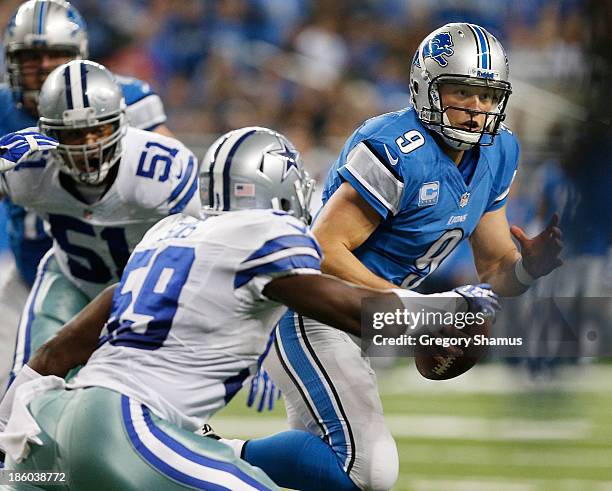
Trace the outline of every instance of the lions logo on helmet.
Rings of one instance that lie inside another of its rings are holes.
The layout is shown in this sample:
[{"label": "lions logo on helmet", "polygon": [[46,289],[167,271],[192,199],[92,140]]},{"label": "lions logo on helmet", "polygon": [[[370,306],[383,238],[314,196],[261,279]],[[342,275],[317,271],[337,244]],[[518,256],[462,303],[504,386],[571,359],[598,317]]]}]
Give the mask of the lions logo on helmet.
[{"label": "lions logo on helmet", "polygon": [[[501,44],[496,38],[480,26],[466,23],[451,23],[433,31],[422,42],[416,52],[411,66],[410,85],[412,103],[422,124],[429,129],[439,134],[447,145],[458,150],[466,150],[476,145],[484,146],[493,144],[494,138],[499,132],[500,125],[505,118],[505,110],[511,90],[506,53]],[[452,125],[446,112],[451,106],[443,107],[440,95],[440,86],[445,84],[485,88],[496,102],[493,109],[488,111],[459,109],[474,116],[483,114],[485,123],[479,131],[471,131],[463,127]]]},{"label": "lions logo on helmet", "polygon": [[452,48],[453,44],[451,35],[447,32],[441,32],[432,37],[423,47],[423,58],[432,58],[442,67],[446,67],[448,63],[444,56],[450,57],[454,54],[454,50]]},{"label": "lions logo on helmet", "polygon": [[213,214],[246,209],[264,209],[271,208],[288,212],[308,223],[310,219],[308,209],[314,186],[314,182],[303,167],[299,154],[292,143],[280,133],[261,127],[247,127],[225,133],[211,145],[202,162],[201,175],[201,189],[204,214]]}]

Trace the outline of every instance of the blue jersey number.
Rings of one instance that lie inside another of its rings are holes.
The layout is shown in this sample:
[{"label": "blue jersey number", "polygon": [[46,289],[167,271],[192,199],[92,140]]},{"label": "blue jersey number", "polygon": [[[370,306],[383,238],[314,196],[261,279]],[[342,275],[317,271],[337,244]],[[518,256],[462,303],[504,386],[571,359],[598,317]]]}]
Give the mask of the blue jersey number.
[{"label": "blue jersey number", "polygon": [[149,350],[156,350],[162,346],[168,335],[178,307],[178,299],[187,279],[195,258],[195,250],[189,247],[169,246],[157,254],[153,260],[156,250],[152,249],[139,252],[133,255],[126,267],[122,279],[115,292],[113,300],[113,309],[107,328],[109,332],[108,340],[111,344]]},{"label": "blue jersey number", "polygon": [[96,238],[96,232],[93,226],[74,217],[50,214],[49,219],[51,234],[60,247],[68,256],[68,265],[73,276],[91,283],[106,284],[114,278],[120,278],[124,267],[129,257],[130,252],[123,228],[111,227],[104,228],[99,236],[107,244],[116,269],[112,271],[101,257],[94,251],[85,247],[70,243],[69,232],[73,234],[80,234]]},{"label": "blue jersey number", "polygon": [[177,155],[178,149],[165,146],[156,142],[148,142],[145,146],[146,149],[141,154],[137,170],[137,175],[148,178],[153,179],[157,169],[157,165],[159,164],[164,166],[158,179],[161,183],[168,179],[173,159]]}]

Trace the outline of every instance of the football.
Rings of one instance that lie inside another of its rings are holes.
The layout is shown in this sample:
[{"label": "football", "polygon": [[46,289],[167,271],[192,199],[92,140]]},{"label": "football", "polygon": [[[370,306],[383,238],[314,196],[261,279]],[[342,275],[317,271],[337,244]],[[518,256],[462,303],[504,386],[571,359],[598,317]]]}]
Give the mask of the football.
[{"label": "football", "polygon": [[[424,343],[418,342],[415,348],[415,364],[417,369],[422,376],[431,380],[446,380],[454,378],[468,371],[487,353],[488,346],[487,341],[490,335],[492,322],[488,316],[482,324],[474,324],[460,330],[454,328],[450,330],[463,334],[456,335],[438,332],[439,337],[435,338],[431,336],[418,338]],[[469,344],[456,344],[464,353],[460,356],[454,356],[449,354],[442,355],[443,360],[440,359],[439,352],[445,348],[437,344],[431,339],[457,339],[461,337],[464,343],[469,339]]]}]

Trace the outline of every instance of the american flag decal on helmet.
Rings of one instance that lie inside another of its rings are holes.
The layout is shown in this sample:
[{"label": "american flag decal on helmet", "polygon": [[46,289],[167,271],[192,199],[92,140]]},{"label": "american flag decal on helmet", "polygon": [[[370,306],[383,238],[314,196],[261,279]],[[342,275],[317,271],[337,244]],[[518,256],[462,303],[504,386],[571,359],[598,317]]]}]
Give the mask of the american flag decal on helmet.
[{"label": "american flag decal on helmet", "polygon": [[255,185],[251,183],[236,183],[234,186],[234,197],[255,197]]}]

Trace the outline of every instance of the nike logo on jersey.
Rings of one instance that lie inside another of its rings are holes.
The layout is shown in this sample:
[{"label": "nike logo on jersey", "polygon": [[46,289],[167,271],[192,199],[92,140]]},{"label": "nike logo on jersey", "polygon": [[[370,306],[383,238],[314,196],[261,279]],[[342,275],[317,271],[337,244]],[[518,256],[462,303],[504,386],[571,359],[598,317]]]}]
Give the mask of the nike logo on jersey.
[{"label": "nike logo on jersey", "polygon": [[386,145],[384,144],[383,144],[385,151],[391,165],[395,166],[398,162],[399,159],[397,158],[393,158],[390,153]]}]

